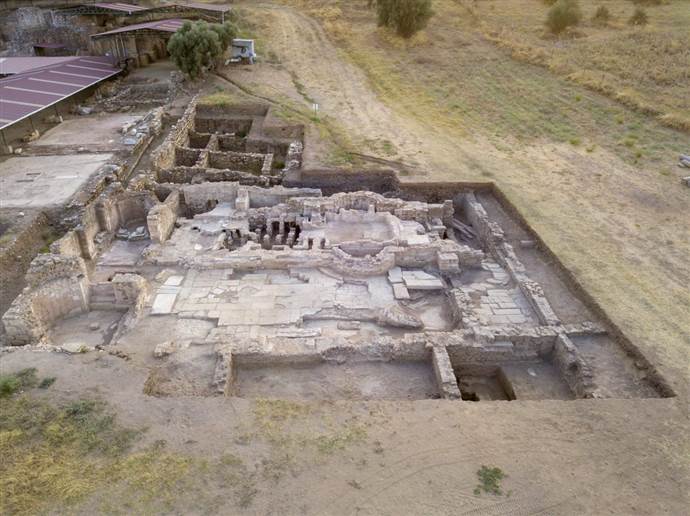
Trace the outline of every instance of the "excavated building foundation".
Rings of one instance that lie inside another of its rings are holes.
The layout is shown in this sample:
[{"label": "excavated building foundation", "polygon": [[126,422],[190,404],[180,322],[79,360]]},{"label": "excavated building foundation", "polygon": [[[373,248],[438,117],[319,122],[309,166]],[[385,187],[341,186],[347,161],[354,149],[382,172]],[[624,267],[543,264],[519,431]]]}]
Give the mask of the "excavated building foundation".
[{"label": "excavated building foundation", "polygon": [[401,184],[392,173],[319,173],[301,170],[302,129],[272,125],[267,107],[243,106],[232,112],[204,109],[193,104],[155,155],[147,187],[124,189],[114,185],[104,194],[78,232],[70,232],[33,263],[26,280],[29,285],[3,317],[9,344],[20,345],[43,341],[62,348],[95,347],[156,355],[144,391],[152,395],[230,396],[308,399],[413,399],[446,398],[461,401],[569,400],[579,398],[647,398],[673,396],[673,392],[650,364],[582,291],[541,241],[494,190],[466,184]]}]

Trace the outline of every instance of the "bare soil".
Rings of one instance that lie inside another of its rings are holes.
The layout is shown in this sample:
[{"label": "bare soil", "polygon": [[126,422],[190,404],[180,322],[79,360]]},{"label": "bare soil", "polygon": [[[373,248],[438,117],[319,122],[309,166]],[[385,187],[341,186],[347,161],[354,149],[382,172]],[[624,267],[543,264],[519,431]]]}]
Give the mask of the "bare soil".
[{"label": "bare soil", "polygon": [[[164,440],[169,451],[208,460],[225,453],[237,455],[248,469],[255,495],[247,508],[238,507],[232,484],[179,494],[172,507],[160,507],[154,512],[173,513],[280,514],[648,514],[683,514],[687,505],[687,472],[683,449],[687,450],[688,428],[684,403],[679,399],[542,401],[473,403],[436,400],[419,401],[317,402],[295,405],[219,397],[153,397],[142,394],[149,368],[102,353],[70,355],[19,350],[2,355],[2,373],[30,365],[38,368],[39,377],[57,377],[55,384],[41,395],[55,401],[83,397],[107,399],[124,425],[146,429],[141,445]],[[503,496],[473,494],[481,464],[500,467],[508,476],[502,483]],[[108,499],[111,512],[127,511],[127,492],[117,500]],[[102,512],[104,506],[88,501],[70,513]],[[220,497],[220,505],[207,504]],[[356,423],[357,432],[347,431]]]}]

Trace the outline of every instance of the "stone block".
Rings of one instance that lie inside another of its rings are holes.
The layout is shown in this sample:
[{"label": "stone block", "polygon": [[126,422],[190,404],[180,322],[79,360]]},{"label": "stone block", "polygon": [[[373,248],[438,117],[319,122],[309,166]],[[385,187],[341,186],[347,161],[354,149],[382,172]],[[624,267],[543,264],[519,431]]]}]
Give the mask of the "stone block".
[{"label": "stone block", "polygon": [[404,284],[400,283],[393,283],[393,290],[395,299],[400,300],[409,300],[410,296],[408,291]]},{"label": "stone block", "polygon": [[403,275],[402,271],[400,267],[394,267],[388,271],[388,278],[391,283],[402,283],[403,279]]},{"label": "stone block", "polygon": [[172,313],[173,307],[175,303],[177,297],[177,293],[163,293],[156,296],[154,300],[151,312],[152,315],[159,315],[168,314]]}]

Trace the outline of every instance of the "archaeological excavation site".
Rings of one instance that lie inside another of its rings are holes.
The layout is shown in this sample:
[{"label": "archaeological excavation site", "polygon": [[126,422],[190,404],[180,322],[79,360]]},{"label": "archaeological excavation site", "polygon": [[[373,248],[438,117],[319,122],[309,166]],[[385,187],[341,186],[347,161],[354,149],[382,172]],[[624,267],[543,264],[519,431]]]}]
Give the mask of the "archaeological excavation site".
[{"label": "archaeological excavation site", "polygon": [[75,353],[96,350],[121,354],[150,365],[143,392],[151,396],[218,396],[312,400],[417,400],[439,398],[468,402],[668,397],[674,394],[647,360],[608,323],[605,314],[588,305],[586,293],[577,290],[561,266],[495,190],[459,183],[402,184],[392,172],[319,171],[302,169],[304,127],[277,121],[269,105],[247,103],[218,108],[193,101],[151,155],[151,168],[125,186],[112,178],[78,214],[77,224],[31,262],[23,289],[2,318],[6,346],[43,345]]},{"label": "archaeological excavation site", "polygon": [[[690,176],[690,49],[688,0],[639,1],[527,0],[0,0],[0,515],[243,515],[272,516],[563,515],[682,516],[690,505],[690,382]],[[557,22],[566,14],[580,21],[561,30]]]}]

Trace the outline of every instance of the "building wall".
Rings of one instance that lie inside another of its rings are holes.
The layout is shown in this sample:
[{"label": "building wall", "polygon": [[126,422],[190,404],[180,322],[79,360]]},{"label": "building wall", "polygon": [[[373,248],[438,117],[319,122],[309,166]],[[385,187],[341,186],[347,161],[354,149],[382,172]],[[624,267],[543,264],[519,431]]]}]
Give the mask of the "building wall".
[{"label": "building wall", "polygon": [[61,43],[72,48],[88,49],[90,34],[100,31],[93,20],[85,17],[63,16],[55,11],[33,6],[35,7],[23,7],[13,10],[0,11],[0,56],[33,55],[33,43]]}]

